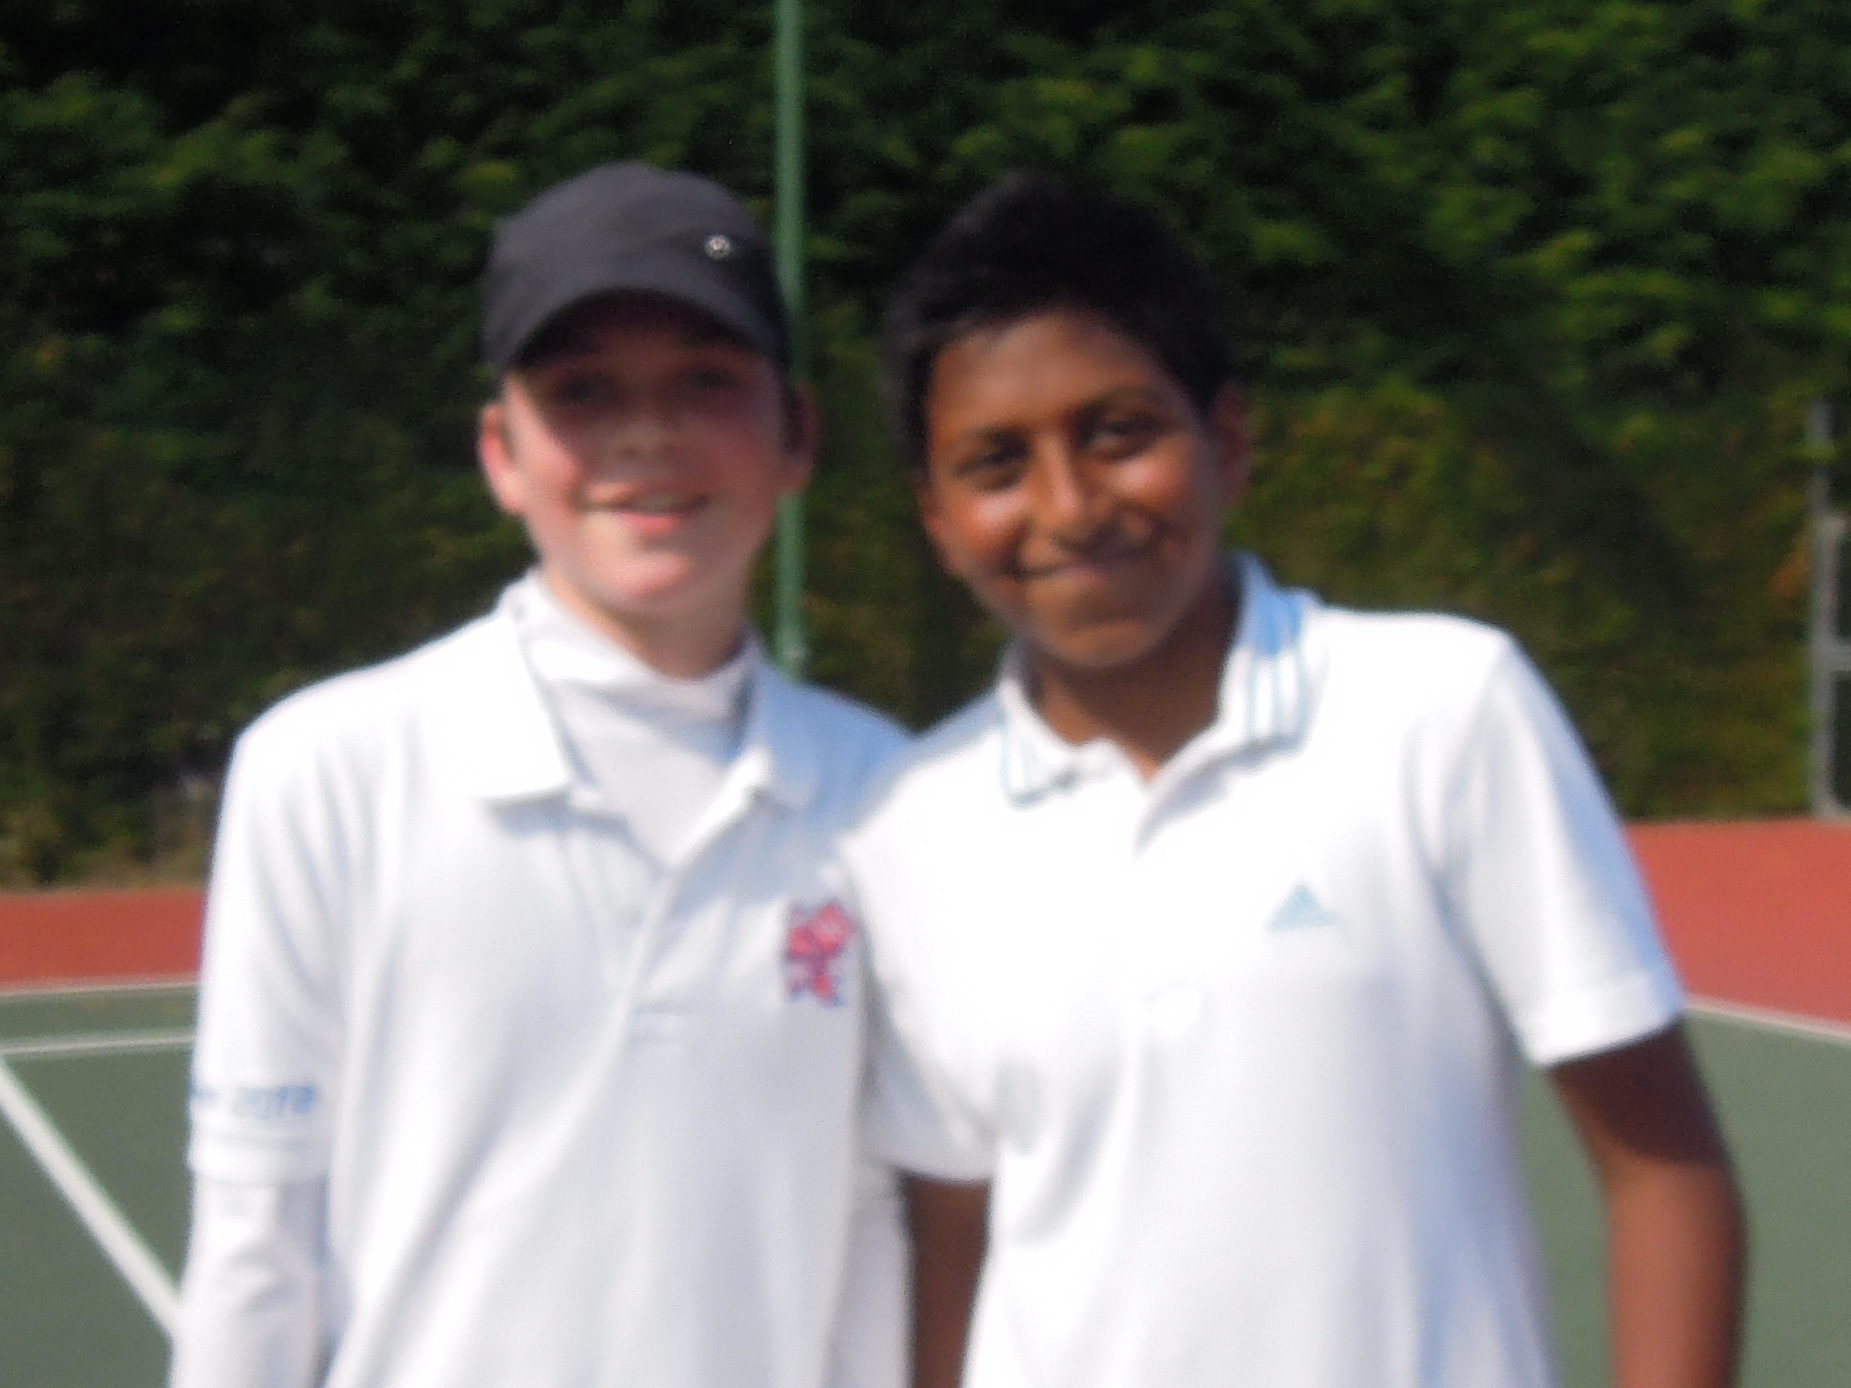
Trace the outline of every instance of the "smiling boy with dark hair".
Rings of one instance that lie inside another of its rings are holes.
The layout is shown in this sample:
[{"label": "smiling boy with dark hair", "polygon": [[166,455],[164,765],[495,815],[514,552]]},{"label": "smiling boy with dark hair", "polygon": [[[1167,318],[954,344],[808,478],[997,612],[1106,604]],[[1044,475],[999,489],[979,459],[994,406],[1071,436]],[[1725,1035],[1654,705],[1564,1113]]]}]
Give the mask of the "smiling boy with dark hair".
[{"label": "smiling boy with dark hair", "polygon": [[912,1063],[887,1074],[878,1124],[888,1156],[924,1177],[911,1183],[920,1388],[986,1388],[1262,1384],[1270,1388],[1543,1388],[1555,1380],[1542,1275],[1525,1196],[1515,1119],[1519,1060],[1544,1068],[1573,1116],[1601,1180],[1610,1232],[1616,1383],[1622,1388],[1720,1388],[1732,1377],[1740,1292],[1741,1217],[1726,1157],[1678,1022],[1682,996],[1612,810],[1566,718],[1516,645],[1499,631],[1449,616],[1350,612],[1278,586],[1257,558],[1221,555],[1224,520],[1246,486],[1249,442],[1208,275],[1151,214],[1038,175],[1016,175],[980,195],[931,243],[888,317],[888,384],[926,528],[941,560],[1015,636],[995,690],[920,742],[847,847],[895,1031]]},{"label": "smiling boy with dark hair", "polygon": [[900,1237],[886,1175],[858,1152],[864,1004],[856,915],[835,856],[836,833],[901,735],[866,709],[786,680],[764,657],[746,619],[751,574],[782,498],[808,480],[817,435],[812,404],[788,379],[789,333],[762,231],[730,194],[702,178],[622,163],[554,187],[500,227],[487,274],[483,351],[499,382],[480,419],[479,458],[495,500],[527,527],[538,561],[488,615],[399,659],[311,687],[266,713],[238,740],[210,887],[192,1107],[195,1211],[173,1375],[177,1388],[531,1388],[645,1384],[657,1388],[895,1388],[901,1371]]}]

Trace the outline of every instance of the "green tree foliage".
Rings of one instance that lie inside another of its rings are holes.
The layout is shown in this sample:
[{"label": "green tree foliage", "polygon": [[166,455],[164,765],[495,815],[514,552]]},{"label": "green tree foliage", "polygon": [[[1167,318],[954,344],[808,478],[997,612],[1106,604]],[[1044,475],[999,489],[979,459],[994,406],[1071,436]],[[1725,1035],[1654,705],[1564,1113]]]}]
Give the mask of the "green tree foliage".
[{"label": "green tree foliage", "polygon": [[[1830,0],[1525,0],[1489,7],[1452,0],[1147,0],[1131,4],[810,0],[812,344],[832,434],[810,513],[818,675],[924,722],[984,679],[996,636],[927,560],[879,423],[872,342],[884,291],[922,239],[968,193],[1013,163],[1056,166],[1154,203],[1197,239],[1224,283],[1264,449],[1238,530],[1288,578],[1362,605],[1413,603],[1469,610],[1513,627],[1557,681],[1629,812],[1736,813],[1796,807],[1802,794],[1803,402],[1843,390],[1851,319],[1851,14]],[[488,507],[471,468],[472,413],[488,386],[475,361],[476,277],[494,218],[553,180],[607,157],[639,157],[714,174],[770,209],[769,5],[511,0],[168,0],[161,5],[28,0],[0,25],[0,874],[40,879],[94,868],[99,845],[145,856],[175,784],[216,774],[234,731],[268,701],[311,677],[395,650],[481,607],[523,560],[523,540]]]}]

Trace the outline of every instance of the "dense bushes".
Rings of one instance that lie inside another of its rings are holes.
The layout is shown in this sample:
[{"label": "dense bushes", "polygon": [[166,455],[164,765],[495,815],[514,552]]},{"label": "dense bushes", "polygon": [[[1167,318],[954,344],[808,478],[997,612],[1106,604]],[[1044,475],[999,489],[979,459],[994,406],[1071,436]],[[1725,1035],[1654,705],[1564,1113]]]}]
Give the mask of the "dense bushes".
[{"label": "dense bushes", "polygon": [[[1829,1],[1467,5],[1463,0],[1072,4],[811,2],[812,337],[832,438],[811,510],[816,673],[922,722],[982,682],[994,636],[925,560],[875,412],[870,341],[883,287],[948,208],[1001,168],[1020,161],[1066,167],[1156,202],[1198,239],[1226,285],[1266,449],[1238,531],[1285,575],[1350,601],[1463,607],[1514,627],[1556,680],[1632,813],[1747,813],[1802,803],[1803,402],[1843,388],[1851,317],[1851,12]],[[635,155],[716,174],[767,206],[770,173],[769,8],[703,0],[599,6],[531,0],[171,0],[162,10],[69,0],[10,12],[0,43],[0,875],[34,880],[126,865],[183,840],[232,734],[263,703],[313,675],[393,650],[483,605],[523,558],[520,537],[491,514],[470,469],[476,272],[493,218],[551,180],[602,158]]]}]

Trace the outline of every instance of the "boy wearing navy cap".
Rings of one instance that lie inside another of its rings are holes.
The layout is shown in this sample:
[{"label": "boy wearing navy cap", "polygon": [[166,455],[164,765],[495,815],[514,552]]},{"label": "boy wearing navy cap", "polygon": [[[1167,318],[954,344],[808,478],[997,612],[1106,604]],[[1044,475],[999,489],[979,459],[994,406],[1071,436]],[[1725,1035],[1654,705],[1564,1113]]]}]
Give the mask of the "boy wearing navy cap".
[{"label": "boy wearing navy cap", "polygon": [[811,398],[788,381],[789,331],[761,228],[728,193],[702,178],[620,163],[556,186],[499,227],[486,278],[483,344],[499,388],[480,415],[479,458],[496,502],[526,525],[539,560],[487,616],[398,659],[308,688],[266,713],[238,740],[210,885],[192,1104],[195,1211],[172,1381],[181,1388],[647,1384],[691,1388],[894,1388],[901,1372],[901,1243],[886,1173],[860,1157],[854,1135],[864,1049],[857,910],[834,859],[835,833],[901,735],[865,709],[783,679],[746,625],[749,579],[781,498],[807,481],[817,434]]},{"label": "boy wearing navy cap", "polygon": [[928,531],[941,559],[1015,636],[995,690],[919,741],[846,846],[893,1027],[912,1065],[883,1072],[878,1125],[888,1156],[928,1178],[912,1183],[921,1387],[1177,1388],[1547,1388],[1555,1379],[1542,1272],[1524,1191],[1515,1118],[1520,1063],[1544,1068],[1578,1126],[1605,1193],[1618,1388],[1722,1388],[1732,1377],[1740,1304],[1741,1216],[1726,1156],[1679,1025],[1682,996],[1612,810],[1565,716],[1513,641],[1486,626],[1440,615],[1349,612],[1277,585],[1257,558],[1221,554],[1225,518],[1246,484],[1247,442],[1212,280],[1196,257],[1151,214],[1041,176],[1019,175],[982,193],[938,235],[888,314],[887,385]]}]

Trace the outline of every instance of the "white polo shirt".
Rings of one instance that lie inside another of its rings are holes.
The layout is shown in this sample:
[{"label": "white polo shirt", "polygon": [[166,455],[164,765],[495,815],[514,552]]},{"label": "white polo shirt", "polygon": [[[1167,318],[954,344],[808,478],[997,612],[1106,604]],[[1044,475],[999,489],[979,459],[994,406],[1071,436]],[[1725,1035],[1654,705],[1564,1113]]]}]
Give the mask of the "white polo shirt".
[{"label": "white polo shirt", "polygon": [[893,1022],[914,1068],[885,1074],[880,1139],[898,1163],[948,1179],[993,1179],[990,1248],[973,1327],[966,1388],[1266,1385],[1270,1388],[1536,1388],[1554,1381],[1542,1278],[1527,1210],[1515,1120],[1519,1050],[1538,1066],[1617,1046],[1668,1025],[1682,1001],[1612,810],[1562,711],[1507,636],[1441,615],[1359,615],[1277,588],[1251,559],[1242,562],[1242,619],[1223,674],[1217,720],[1146,784],[1114,745],[1066,745],[1034,714],[1011,662],[997,691],[927,737],[847,848]]},{"label": "white polo shirt", "polygon": [[689,843],[663,871],[647,872],[619,818],[579,801],[563,747],[505,608],[401,659],[306,690],[265,715],[240,740],[231,768],[209,901],[190,1161],[202,1178],[273,1184],[326,1178],[328,1385],[429,1388],[646,1384],[674,1388],[814,1388],[826,1379],[849,1230],[865,1040],[858,914],[835,857],[835,832],[901,736],[876,716],[753,661],[743,744]]}]

